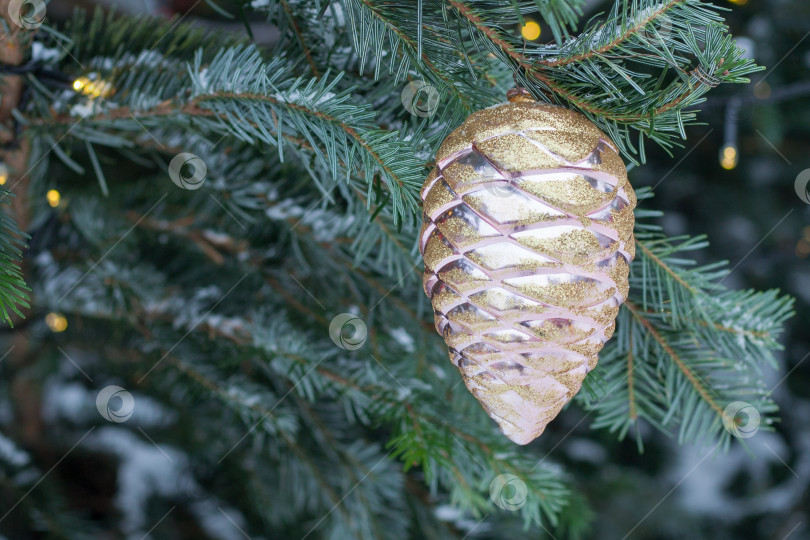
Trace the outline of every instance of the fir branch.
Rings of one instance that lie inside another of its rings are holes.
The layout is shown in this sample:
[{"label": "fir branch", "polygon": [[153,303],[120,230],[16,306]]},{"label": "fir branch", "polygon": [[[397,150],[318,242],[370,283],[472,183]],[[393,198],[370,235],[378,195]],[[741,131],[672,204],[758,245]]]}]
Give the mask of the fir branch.
[{"label": "fir branch", "polygon": [[[16,196],[9,190],[0,188],[0,319],[13,327],[13,314],[24,319],[22,309],[30,308],[28,293],[30,289],[26,284],[22,268],[22,253],[25,248],[30,214],[28,192],[31,176],[26,169],[30,146],[27,142],[18,140],[16,121],[13,117],[23,92],[23,75],[0,73],[0,87],[2,91],[0,98],[0,173],[3,183],[16,190]],[[31,45],[31,32],[12,20],[13,5],[7,0],[0,0],[0,63],[9,66],[18,66],[22,64]]]},{"label": "fir branch", "polygon": [[[263,351],[262,364],[272,369],[274,379],[289,379],[293,384],[303,380],[301,374],[311,373],[296,390],[311,400],[334,395],[334,384],[339,386],[338,396],[355,407],[362,407],[370,417],[369,424],[381,423],[396,427],[406,418],[412,427],[420,426],[421,437],[399,439],[395,437],[392,448],[403,456],[420,456],[419,463],[470,508],[491,512],[491,504],[480,497],[483,482],[488,484],[493,470],[512,472],[525,480],[531,491],[530,500],[523,511],[526,518],[539,519],[541,514],[553,523],[564,504],[565,494],[557,474],[543,468],[528,474],[535,464],[530,460],[516,463],[516,450],[484,421],[461,428],[462,424],[448,420],[433,388],[398,372],[395,378],[405,381],[406,393],[382,366],[376,367],[360,357],[348,362],[348,357],[341,362],[316,363],[314,352],[285,350],[286,344],[323,343],[312,336],[304,337],[286,327],[272,332],[260,331],[271,327],[261,319],[247,319],[246,324],[236,327],[230,324],[226,333],[216,325],[227,313],[207,313],[205,317],[185,316],[190,331],[235,343],[244,351],[240,356],[255,357],[250,351]],[[145,319],[148,343],[177,341],[156,323],[168,324],[175,320],[174,332],[187,332],[183,326],[175,326],[179,317],[171,312],[150,311]],[[453,453],[462,452],[474,455],[478,463],[474,469],[459,468],[447,453],[451,447]],[[196,243],[187,231],[174,227],[146,228],[157,235],[168,230],[190,244]],[[89,281],[84,285],[109,287],[110,283],[102,275]],[[222,399],[229,399],[230,393],[222,391],[222,384],[206,385]],[[275,365],[273,358],[288,359],[305,371],[291,370],[287,364]],[[92,313],[93,305],[71,307],[63,305],[62,310]],[[281,311],[269,308],[276,320],[283,311],[294,307],[287,304]],[[226,365],[208,366],[207,370],[222,369],[234,376]],[[177,223],[168,216],[163,215],[153,218],[162,222]],[[254,411],[246,420],[249,426],[259,419]],[[151,306],[165,309],[166,305],[152,301]],[[321,318],[321,324],[328,327],[328,320]],[[281,284],[278,289],[283,291],[290,288]],[[447,429],[454,435],[448,442]],[[70,296],[71,303],[79,300]],[[382,384],[386,379],[392,384]]]},{"label": "fir branch", "polygon": [[9,192],[0,188],[0,243],[0,319],[4,321],[13,327],[14,323],[12,312],[21,318],[25,318],[20,308],[26,309],[30,308],[29,288],[25,281],[21,267],[23,250],[27,247],[25,240],[29,236],[20,230],[15,220],[8,216],[6,207],[10,206],[9,199],[14,196]]},{"label": "fir branch", "polygon": [[643,316],[639,308],[628,299],[624,304],[637,320],[648,330],[650,334],[666,353],[688,380],[695,389],[712,409],[714,409],[721,418],[723,413],[723,408],[717,404],[708,386],[695,374],[662,336],[654,325],[647,318]]},{"label": "fir branch", "polygon": [[628,329],[629,339],[629,346],[627,352],[627,383],[628,391],[629,413],[629,418],[631,422],[635,422],[638,416],[636,408],[633,371],[635,367],[634,363],[633,344],[632,327]]},{"label": "fir branch", "polygon": [[668,275],[680,285],[692,294],[698,294],[697,290],[681,278],[671,267],[667,265],[646,246],[644,242],[637,240],[636,244],[648,258],[655,262],[655,264],[662,268]]},{"label": "fir branch", "polygon": [[[286,108],[337,126],[358,143],[372,158],[379,166],[385,174],[389,177],[401,188],[405,187],[405,183],[380,156],[368,141],[362,137],[358,130],[339,118],[313,109],[305,105],[280,100],[270,96],[251,93],[214,92],[207,95],[198,96],[194,99],[192,107],[203,106],[208,102],[223,101],[241,101],[266,103]],[[231,120],[225,113],[216,116],[225,121]],[[255,128],[259,126],[258,122],[251,123]],[[209,109],[207,116],[214,116]]]},{"label": "fir branch", "polygon": [[[684,138],[684,125],[695,121],[694,111],[685,111],[687,107],[698,103],[706,92],[719,84],[746,82],[744,76],[759,69],[749,60],[745,60],[710,5],[696,0],[672,0],[664,3],[648,0],[630,5],[618,1],[606,20],[593,23],[578,36],[565,41],[558,46],[532,46],[522,53],[515,39],[503,34],[496,25],[488,24],[487,17],[492,8],[470,5],[462,0],[446,0],[461,23],[482,36],[496,54],[514,66],[518,78],[541,99],[567,102],[586,114],[618,144],[624,155],[636,163],[636,154],[644,158],[643,145],[636,149],[631,130],[637,130],[666,149],[676,144],[675,137]],[[655,28],[665,16],[671,26],[663,36]],[[662,88],[663,74],[672,74],[672,81]],[[649,67],[659,71],[658,77],[638,69]]]},{"label": "fir branch", "polygon": [[[454,94],[457,100],[468,113],[476,109],[475,104],[471,102],[470,94],[458,86],[463,79],[455,73],[446,73],[435,64],[431,57],[447,62],[447,53],[419,39],[415,40],[411,37],[413,33],[404,28],[404,24],[408,19],[402,17],[401,9],[397,12],[397,6],[388,3],[371,0],[342,0],[342,6],[351,18],[349,28],[352,33],[354,47],[362,66],[368,53],[373,50],[378,62],[374,77],[379,77],[380,66],[382,65],[384,40],[378,37],[380,33],[387,33],[397,55],[401,55],[402,62],[398,67],[390,66],[389,73],[394,73],[398,80],[408,71],[408,67],[413,64],[429,81],[437,83]],[[450,37],[445,35],[447,30],[439,24],[422,22],[417,28],[417,34],[421,36],[423,27],[439,41],[450,43]],[[391,10],[390,14],[385,10]],[[427,50],[431,52],[429,56]]]},{"label": "fir branch", "polygon": [[315,77],[319,77],[320,74],[311,52],[305,41],[303,34],[299,25],[287,0],[279,0],[294,32],[300,44],[310,69]]},{"label": "fir branch", "polygon": [[[169,77],[170,85],[157,78],[149,83],[155,87],[144,86],[137,69],[128,70],[121,80],[112,80],[118,88],[116,108],[99,107],[93,114],[85,116],[80,128],[73,130],[71,136],[88,138],[93,128],[115,128],[118,121],[128,130],[132,121],[153,121],[146,124],[149,129],[181,122],[188,124],[195,117],[213,139],[216,135],[228,135],[252,144],[261,143],[278,148],[280,159],[284,158],[281,139],[291,142],[313,154],[335,183],[354,176],[364,179],[369,193],[377,173],[390,192],[395,222],[416,209],[416,192],[422,181],[423,164],[414,159],[412,148],[399,133],[381,130],[372,123],[374,114],[368,106],[352,105],[350,91],[333,92],[341,77],[307,81],[291,76],[289,64],[280,58],[266,64],[254,47],[222,50],[209,64],[202,66],[203,52],[199,53],[190,78],[179,85],[176,73]],[[44,126],[53,123],[72,123],[73,117],[64,113],[53,118],[33,119],[31,126]],[[101,145],[106,137],[93,133],[93,141]],[[235,73],[230,70],[235,65],[242,67]],[[148,91],[148,100],[142,98]]]},{"label": "fir branch", "polygon": [[[684,237],[666,238],[658,228],[645,223],[645,219],[658,214],[638,209],[635,233],[639,249],[631,266],[631,292],[620,312],[615,338],[603,349],[597,371],[600,388],[585,380],[592,393],[581,396],[587,406],[597,412],[596,427],[609,427],[623,437],[636,418],[643,418],[660,430],[668,433],[678,425],[680,440],[729,443],[730,435],[723,427],[723,410],[730,402],[743,401],[752,404],[760,413],[766,426],[774,420],[769,416],[776,408],[761,380],[761,370],[767,365],[775,366],[772,350],[780,348],[776,340],[784,320],[791,315],[792,299],[779,296],[775,290],[759,293],[730,291],[722,287],[721,280],[727,273],[717,264],[698,267],[683,254],[708,246],[704,240]],[[650,195],[645,189],[638,193],[642,200]]]},{"label": "fir branch", "polygon": [[598,47],[566,57],[562,56],[551,60],[541,59],[537,60],[538,63],[552,68],[559,67],[588,60],[595,56],[600,56],[612,51],[627,41],[648,26],[656,21],[677,5],[685,2],[688,0],[667,0],[658,7],[649,12],[647,16],[637,20],[630,27],[623,29],[622,33],[614,38],[609,42]]}]

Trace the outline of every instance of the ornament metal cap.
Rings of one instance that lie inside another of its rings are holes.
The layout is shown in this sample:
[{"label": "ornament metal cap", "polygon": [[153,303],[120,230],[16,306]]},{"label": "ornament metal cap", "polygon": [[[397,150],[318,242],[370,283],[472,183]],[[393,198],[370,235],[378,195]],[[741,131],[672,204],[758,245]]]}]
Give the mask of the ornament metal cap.
[{"label": "ornament metal cap", "polygon": [[512,103],[516,103],[525,102],[533,103],[537,101],[525,87],[516,87],[507,91],[506,96],[508,101]]}]

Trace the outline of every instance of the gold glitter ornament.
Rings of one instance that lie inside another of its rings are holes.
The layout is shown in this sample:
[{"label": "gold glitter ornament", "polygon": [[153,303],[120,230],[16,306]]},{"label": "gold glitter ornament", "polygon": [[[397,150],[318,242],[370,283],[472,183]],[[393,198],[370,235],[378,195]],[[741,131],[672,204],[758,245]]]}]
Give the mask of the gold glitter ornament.
[{"label": "gold glitter ornament", "polygon": [[448,343],[450,359],[459,369],[466,385],[508,438],[521,445],[533,441],[579,390],[586,374],[596,366],[598,352],[612,335],[618,310],[628,293],[629,263],[634,255],[633,224],[636,199],[615,144],[583,115],[563,108],[535,102],[522,91],[510,91],[509,101],[474,113],[444,140],[436,156],[437,166],[428,176],[421,191],[424,208],[424,222],[418,243],[425,262],[424,288],[434,307],[436,329]]}]

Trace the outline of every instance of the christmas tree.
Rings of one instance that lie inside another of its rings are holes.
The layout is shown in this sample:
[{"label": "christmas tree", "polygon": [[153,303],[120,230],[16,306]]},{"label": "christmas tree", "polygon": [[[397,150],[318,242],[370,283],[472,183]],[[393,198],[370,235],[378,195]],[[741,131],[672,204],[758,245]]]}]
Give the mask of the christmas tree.
[{"label": "christmas tree", "polygon": [[[708,91],[745,83],[762,70],[729,33],[721,8],[698,0],[623,0],[600,5],[579,0],[422,2],[261,0],[208,3],[211,19],[242,25],[240,31],[207,28],[180,15],[171,19],[95,10],[53,24],[43,1],[0,0],[4,20],[0,58],[3,214],[0,307],[8,327],[2,334],[0,532],[11,538],[423,538],[600,537],[592,508],[597,495],[561,455],[572,433],[596,446],[628,440],[640,455],[659,432],[712,458],[779,420],[769,378],[793,301],[776,290],[732,289],[725,279],[736,268],[707,256],[705,237],[667,234],[654,189],[669,176],[637,189],[628,296],[617,312],[615,330],[570,405],[527,447],[507,440],[465,387],[434,324],[434,307],[424,294],[419,239],[424,214],[420,191],[444,140],[472,114],[502,102],[510,88],[523,87],[534,100],[575,111],[597,127],[628,166],[631,184],[652,153],[674,154],[693,142],[686,131],[700,122]],[[727,145],[720,156],[731,167],[739,160],[736,146]],[[632,535],[647,517],[638,517],[619,534]]]}]

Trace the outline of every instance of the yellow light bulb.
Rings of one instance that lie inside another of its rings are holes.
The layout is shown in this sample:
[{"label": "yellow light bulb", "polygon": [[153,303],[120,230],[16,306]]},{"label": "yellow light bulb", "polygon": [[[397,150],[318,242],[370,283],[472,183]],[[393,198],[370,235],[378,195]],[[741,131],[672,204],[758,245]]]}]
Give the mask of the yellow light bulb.
[{"label": "yellow light bulb", "polygon": [[108,92],[108,84],[103,81],[99,81],[96,85],[93,86],[92,92],[92,96],[95,97],[106,96]]},{"label": "yellow light bulb", "polygon": [[521,33],[524,38],[529,41],[533,41],[537,39],[541,34],[541,29],[538,23],[534,21],[528,20],[525,25],[521,27]]},{"label": "yellow light bulb", "polygon": [[733,146],[729,145],[724,147],[721,154],[720,161],[721,166],[726,170],[730,170],[735,168],[738,162],[738,150]]},{"label": "yellow light bulb", "polygon": [[806,258],[810,253],[810,243],[803,239],[800,239],[796,246],[795,251],[796,255],[800,258]]},{"label": "yellow light bulb", "polygon": [[738,5],[743,5],[747,4],[748,0],[729,0],[730,3]]},{"label": "yellow light bulb", "polygon": [[82,90],[90,80],[85,77],[79,77],[73,82],[73,86],[74,90],[78,92]]},{"label": "yellow light bulb", "polygon": [[107,97],[113,91],[111,83],[101,80],[92,80],[85,76],[75,79],[72,85],[75,91],[87,96],[95,98],[102,97]]},{"label": "yellow light bulb", "polygon": [[0,185],[5,185],[8,179],[8,170],[6,166],[2,164],[0,164]]},{"label": "yellow light bulb", "polygon": [[61,314],[51,312],[47,315],[45,319],[46,323],[50,330],[57,333],[64,331],[67,327],[67,319]]},{"label": "yellow light bulb", "polygon": [[46,196],[48,203],[51,207],[57,207],[61,200],[61,194],[57,190],[52,189],[47,192]]}]

